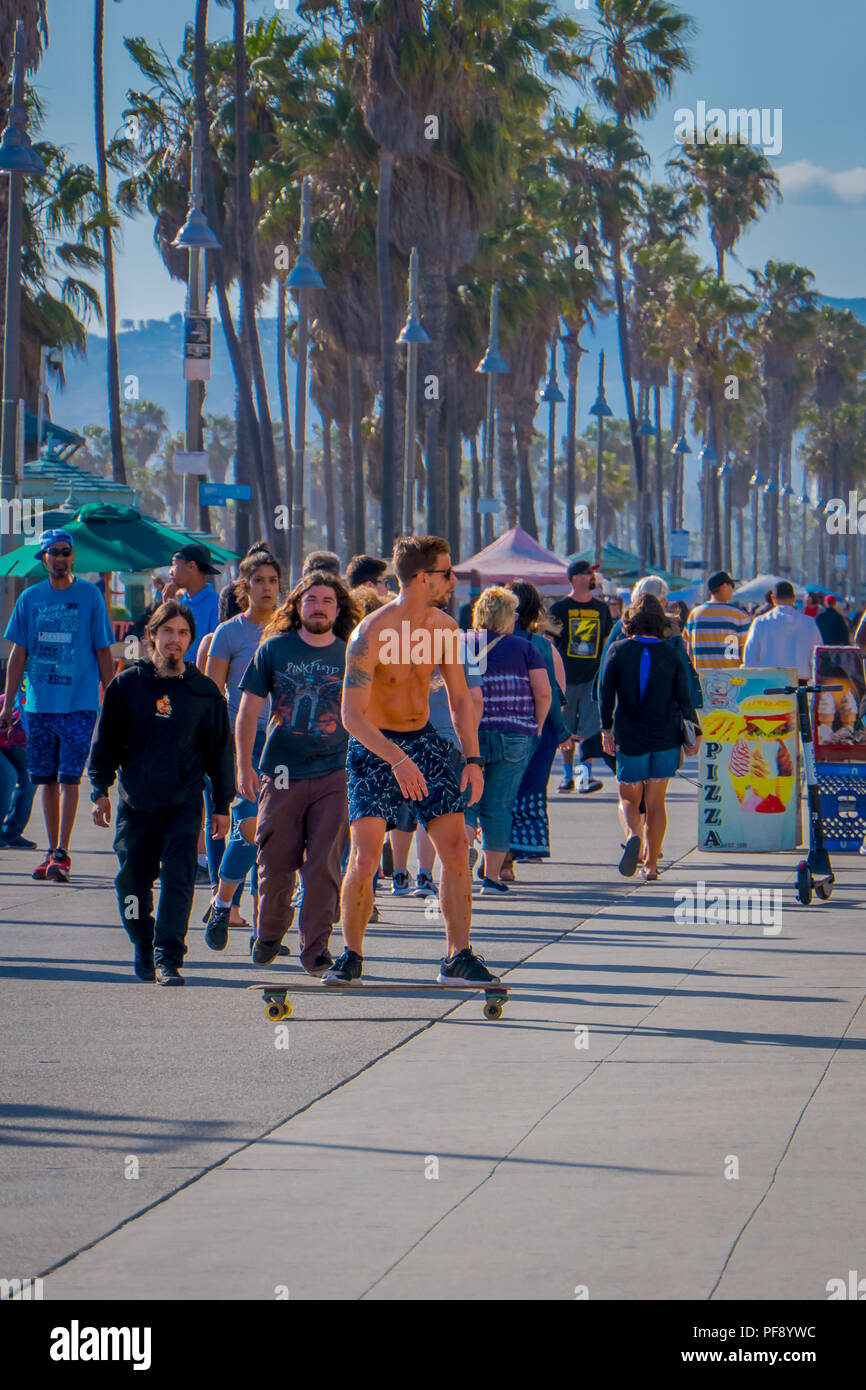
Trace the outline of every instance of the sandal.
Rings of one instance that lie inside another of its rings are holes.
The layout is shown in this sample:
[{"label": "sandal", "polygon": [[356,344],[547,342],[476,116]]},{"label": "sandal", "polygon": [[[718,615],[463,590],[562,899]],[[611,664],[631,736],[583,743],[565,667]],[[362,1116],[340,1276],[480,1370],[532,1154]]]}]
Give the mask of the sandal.
[{"label": "sandal", "polygon": [[635,872],[641,848],[641,837],[633,834],[628,840],[618,866],[619,873],[627,877],[632,877]]},{"label": "sandal", "polygon": [[644,865],[642,867],[644,881],[647,882],[659,881],[660,875],[658,868],[651,869]]}]

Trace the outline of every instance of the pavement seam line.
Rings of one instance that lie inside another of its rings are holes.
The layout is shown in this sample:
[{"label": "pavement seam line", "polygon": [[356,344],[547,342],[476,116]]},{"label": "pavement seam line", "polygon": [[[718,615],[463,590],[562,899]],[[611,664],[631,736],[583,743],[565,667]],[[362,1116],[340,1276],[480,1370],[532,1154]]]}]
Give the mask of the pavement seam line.
[{"label": "pavement seam line", "polygon": [[812,1091],[804,1104],[781,1154],[775,1165],[770,1181],[765,1190],[741,1228],[707,1297],[707,1301],[712,1300],[724,1277],[741,1240],[759,1210],[769,1195],[781,1167],[792,1145],[802,1120],[824,1080],[847,1035],[866,1001],[866,994],[864,994],[840,1037]]},{"label": "pavement seam line", "polygon": [[[545,1119],[571,1096],[611,1059],[616,1052],[669,996],[671,992],[679,986],[721,942],[731,938],[719,937],[683,974],[664,997],[653,1002],[639,1021],[626,1031],[611,1050],[594,1065],[591,1070],[554,1102],[526,1131],[505,1154],[492,1165],[488,1173],[435,1221],[375,1280],[358,1297],[359,1302],[390,1274],[436,1229],[488,1182]],[[607,904],[566,932],[548,945],[556,944],[608,909]],[[632,891],[624,895],[626,900],[642,885],[636,885]],[[679,858],[685,859],[694,851],[690,850]],[[537,954],[547,947],[538,947],[532,955]],[[671,866],[680,862],[676,859]]]},{"label": "pavement seam line", "polygon": [[[254,1137],[250,1139],[144,1207],[126,1217],[108,1230],[44,1269],[38,1277],[47,1277],[177,1195],[255,1144],[260,1142],[320,1102],[349,1084],[365,1072],[461,1008],[467,1000],[457,1000],[454,1005],[435,1018],[430,1019],[386,1051],[371,1059],[350,1076],[345,1078]],[[581,919],[572,927],[533,951],[504,974],[509,974],[548,946],[556,944],[607,909],[611,904],[606,904],[594,913]],[[628,899],[641,885],[636,886],[623,896]],[[671,867],[680,861],[672,860]],[[688,858],[689,850],[681,858]]]}]

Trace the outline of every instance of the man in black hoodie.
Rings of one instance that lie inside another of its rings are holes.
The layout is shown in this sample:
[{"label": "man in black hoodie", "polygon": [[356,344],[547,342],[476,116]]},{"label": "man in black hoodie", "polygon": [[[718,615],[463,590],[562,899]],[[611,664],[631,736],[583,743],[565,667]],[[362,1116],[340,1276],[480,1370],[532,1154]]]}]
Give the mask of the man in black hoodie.
[{"label": "man in black hoodie", "polygon": [[[195,622],[189,607],[173,598],[157,608],[144,633],[154,659],[137,661],[111,681],[105,695],[89,763],[94,823],[107,828],[111,817],[108,790],[119,773],[119,801],[114,847],[121,865],[115,881],[122,922],[135,948],[134,970],[138,979],[166,985],[184,985],[179,969],[186,951],[185,940],[194,893],[205,774],[213,780],[214,795],[213,835],[225,836],[229,829],[229,806],[235,794],[233,749],[226,701],[216,685],[183,657],[195,639]],[[159,908],[154,919],[153,885],[158,875],[161,881]]]}]

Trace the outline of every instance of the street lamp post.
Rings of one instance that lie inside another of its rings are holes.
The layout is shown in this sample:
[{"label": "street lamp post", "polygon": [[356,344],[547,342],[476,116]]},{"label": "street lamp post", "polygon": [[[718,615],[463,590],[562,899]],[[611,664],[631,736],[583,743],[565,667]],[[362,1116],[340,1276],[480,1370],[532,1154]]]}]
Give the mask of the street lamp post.
[{"label": "street lamp post", "polygon": [[765,485],[766,480],[757,466],[749,485],[753,488],[753,558],[752,565],[753,575],[757,576],[758,570],[759,509],[759,490]]},{"label": "street lamp post", "polygon": [[606,400],[604,385],[604,351],[600,351],[599,360],[599,372],[597,398],[588,413],[597,417],[597,449],[595,491],[595,563],[600,566],[602,559],[602,538],[601,497],[603,466],[603,420],[610,417],[613,413]]},{"label": "street lamp post", "polygon": [[[639,500],[638,513],[642,520],[643,534],[640,540],[640,549],[643,556],[644,551],[649,559],[649,542],[652,532],[652,524],[648,516],[649,506],[649,496],[645,494],[643,499]],[[643,413],[637,431],[638,437],[653,437],[657,432],[649,417],[649,391],[645,389]],[[645,457],[646,466],[644,470],[644,486],[646,491],[650,473],[648,445]],[[659,539],[659,554],[662,548],[662,538],[660,534]],[[658,553],[654,561],[658,561]]]},{"label": "street lamp post", "polygon": [[413,247],[410,256],[407,320],[396,341],[407,346],[407,372],[403,483],[403,535],[414,534],[415,459],[417,444],[417,363],[419,346],[430,342],[421,322],[418,306],[418,250]]},{"label": "street lamp post", "polygon": [[[492,287],[487,351],[475,371],[488,376],[487,406],[484,436],[484,455],[486,503],[490,504],[493,500],[495,448],[494,434],[495,428],[495,396],[496,374],[509,372],[509,368],[499,353],[498,334],[498,283]],[[493,516],[489,509],[484,512],[483,537],[485,546],[493,541]]]},{"label": "street lamp post", "polygon": [[[674,496],[671,509],[672,521],[671,529],[681,531],[684,523],[684,480],[685,458],[691,454],[683,425],[679,438],[671,451],[675,459]],[[675,561],[671,560],[676,564],[676,574],[682,574],[682,557],[677,557]]]},{"label": "street lamp post", "polygon": [[723,547],[722,556],[722,566],[731,574],[733,566],[732,549],[732,513],[731,482],[734,472],[729,456],[728,437],[728,428],[726,424],[725,431],[724,456],[722,464],[717,473],[722,484],[723,526],[722,543]]},{"label": "street lamp post", "polygon": [[548,403],[548,481],[546,542],[548,550],[554,550],[555,530],[555,459],[556,437],[556,406],[566,400],[558,386],[556,371],[556,349],[557,337],[554,333],[550,347],[550,364],[548,376],[543,388],[539,395],[539,402]]},{"label": "street lamp post", "polygon": [[[702,447],[698,454],[701,467],[700,473],[703,501],[703,518],[704,542],[707,548],[708,566],[715,568],[713,553],[714,546],[707,522],[714,519],[715,503],[714,470],[718,462],[718,456],[713,447],[709,433],[710,424],[708,412],[707,426],[704,432]],[[704,578],[708,577],[705,564]]]},{"label": "street lamp post", "polygon": [[297,583],[301,577],[305,526],[304,505],[306,422],[306,406],[309,340],[307,290],[324,288],[324,282],[315,268],[310,253],[311,187],[310,178],[305,176],[302,187],[300,237],[300,251],[294,267],[288,277],[286,285],[296,293],[298,308],[298,365],[295,410],[295,463],[293,481],[291,552],[292,582]]},{"label": "street lamp post", "polygon": [[802,492],[798,499],[802,510],[801,560],[801,569],[802,581],[806,582],[807,529],[808,525],[808,511],[811,505],[810,499],[808,495],[807,475],[805,465],[803,471]]},{"label": "street lamp post", "polygon": [[[205,393],[205,382],[210,376],[210,356],[209,327],[206,320],[207,282],[207,250],[219,249],[220,243],[210,228],[201,209],[204,130],[197,120],[194,126],[191,163],[190,208],[186,222],[176,235],[173,245],[179,249],[187,249],[189,253],[185,324],[184,375],[186,386],[186,450],[191,453],[203,453],[203,435],[202,412]],[[191,529],[197,527],[199,519],[198,494],[202,475],[185,473],[183,483],[183,508],[184,526]],[[192,355],[194,341],[201,355]]]},{"label": "street lamp post", "polygon": [[24,103],[24,24],[20,19],[16,26],[13,73],[13,100],[0,148],[0,172],[9,176],[7,260],[3,362],[2,447],[0,469],[0,555],[14,549],[16,541],[13,527],[7,523],[16,491],[16,455],[20,382],[21,332],[21,266],[23,223],[24,177],[45,174],[44,162],[32,147],[26,129],[26,113]]}]

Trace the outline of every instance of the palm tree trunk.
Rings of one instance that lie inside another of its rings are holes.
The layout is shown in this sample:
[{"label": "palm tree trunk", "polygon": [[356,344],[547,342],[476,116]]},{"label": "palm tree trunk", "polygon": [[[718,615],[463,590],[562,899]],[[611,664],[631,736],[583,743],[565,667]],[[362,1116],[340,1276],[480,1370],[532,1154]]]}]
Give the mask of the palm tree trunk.
[{"label": "palm tree trunk", "polygon": [[354,535],[351,511],[352,483],[352,445],[347,422],[341,419],[338,423],[337,439],[338,451],[342,530],[342,552],[347,558],[359,552],[354,548]]},{"label": "palm tree trunk", "polygon": [[440,442],[441,397],[445,379],[445,339],[447,323],[447,283],[442,262],[431,262],[423,271],[425,310],[424,323],[432,342],[422,350],[427,368],[426,377],[432,377],[430,400],[426,400],[427,388],[425,381],[425,405],[427,409],[425,432],[425,446],[427,477],[427,524],[429,534],[442,535],[447,520],[447,471],[442,465]]},{"label": "palm tree trunk", "polygon": [[334,479],[332,451],[332,419],[320,411],[322,422],[322,455],[325,502],[325,516],[326,548],[336,552],[336,533]]},{"label": "palm tree trunk", "polygon": [[[534,539],[538,540],[538,527],[536,514],[533,483],[530,466],[530,448],[533,430],[531,425],[522,423],[515,426],[518,461],[519,493],[519,525]],[[534,414],[535,400],[533,396],[532,405]]]},{"label": "palm tree trunk", "polygon": [[476,554],[482,547],[482,535],[481,516],[479,510],[479,505],[481,493],[480,484],[480,463],[478,451],[477,434],[472,434],[469,441],[470,447],[471,477],[472,555]]},{"label": "palm tree trunk", "polygon": [[504,388],[504,382],[500,382],[497,387],[497,416],[496,427],[498,431],[500,475],[500,482],[505,503],[507,530],[518,524],[518,463],[515,442],[515,410],[513,398],[508,390]]},{"label": "palm tree trunk", "polygon": [[566,345],[566,371],[568,383],[566,477],[566,506],[565,552],[568,557],[577,550],[577,540],[575,526],[576,494],[577,397],[579,368],[581,353],[579,347]]},{"label": "palm tree trunk", "polygon": [[663,569],[667,568],[665,535],[664,492],[663,452],[661,417],[661,389],[657,384],[653,389],[654,395],[656,474],[656,503],[658,564]]},{"label": "palm tree trunk", "polygon": [[117,328],[116,290],[113,251],[113,228],[109,225],[110,209],[105,136],[104,75],[103,53],[105,0],[94,0],[94,40],[93,51],[94,73],[95,135],[99,188],[100,212],[103,223],[101,231],[105,279],[105,302],[107,351],[108,399],[113,481],[126,485],[127,480],[123,454]]},{"label": "palm tree trunk", "polygon": [[244,292],[241,298],[242,311],[246,316],[246,325],[259,424],[264,478],[264,503],[271,519],[268,531],[272,531],[279,499],[278,476],[268,395],[255,312],[255,285],[252,259],[253,229],[252,199],[249,169],[248,124],[248,92],[249,78],[245,39],[245,0],[234,0],[234,92],[235,96],[237,248],[240,279]]},{"label": "palm tree trunk", "polygon": [[[722,539],[720,493],[720,482],[717,465],[710,464],[707,479],[709,493],[711,514],[710,553],[711,570],[718,571],[722,565]],[[707,436],[712,443],[717,456],[721,457],[722,446],[721,431],[721,412],[714,400],[710,409],[710,426]]]},{"label": "palm tree trunk", "polygon": [[379,187],[377,205],[376,246],[382,369],[382,490],[381,509],[381,554],[390,555],[396,520],[395,503],[396,460],[395,405],[396,379],[394,356],[395,334],[390,267],[390,215],[391,189],[394,154],[383,146],[380,151]]},{"label": "palm tree trunk", "polygon": [[612,244],[620,362],[626,401],[627,413],[634,464],[638,512],[638,544],[643,569],[647,564],[647,545],[646,528],[641,525],[643,508],[642,503],[644,492],[644,471],[640,437],[637,433],[637,423],[631,368],[630,348],[628,338],[628,320],[624,289],[624,278],[621,243],[617,238]]},{"label": "palm tree trunk", "polygon": [[[287,363],[288,353],[286,326],[287,293],[285,275],[279,277],[278,299],[277,350],[279,393],[283,441],[284,476],[282,493],[287,516],[291,516],[293,493],[294,453],[291,429]],[[285,528],[278,534],[278,540],[281,544],[280,559],[288,569],[291,563],[291,546],[289,529]]]},{"label": "palm tree trunk", "polygon": [[360,362],[356,354],[350,354],[348,358],[348,383],[351,426],[352,478],[353,519],[352,530],[354,554],[363,554],[366,548],[365,495],[364,483]]},{"label": "palm tree trunk", "polygon": [[446,443],[447,465],[447,521],[446,536],[450,543],[452,560],[459,560],[461,552],[461,440],[458,417],[457,358],[449,353],[446,357]]}]

